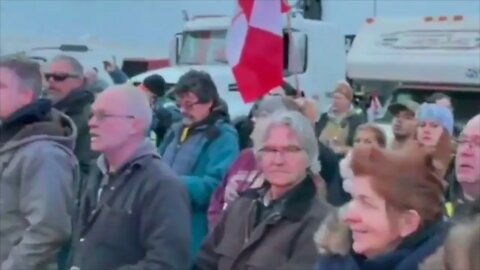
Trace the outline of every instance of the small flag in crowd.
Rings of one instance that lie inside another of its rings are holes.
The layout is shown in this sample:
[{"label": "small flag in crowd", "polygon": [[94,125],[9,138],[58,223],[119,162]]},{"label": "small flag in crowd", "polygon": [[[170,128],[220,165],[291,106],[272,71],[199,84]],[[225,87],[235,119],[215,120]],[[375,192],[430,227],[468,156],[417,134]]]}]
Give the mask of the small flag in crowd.
[{"label": "small flag in crowd", "polygon": [[371,122],[372,122],[382,117],[383,115],[383,108],[381,103],[378,97],[378,94],[373,94],[372,96],[370,105],[367,111],[368,121]]},{"label": "small flag in crowd", "polygon": [[261,98],[272,89],[279,86],[283,83],[283,13],[290,10],[289,5],[283,0],[238,0],[238,10],[232,21],[227,37],[227,58],[229,63],[232,67],[233,72],[243,99],[247,103],[255,101]]}]

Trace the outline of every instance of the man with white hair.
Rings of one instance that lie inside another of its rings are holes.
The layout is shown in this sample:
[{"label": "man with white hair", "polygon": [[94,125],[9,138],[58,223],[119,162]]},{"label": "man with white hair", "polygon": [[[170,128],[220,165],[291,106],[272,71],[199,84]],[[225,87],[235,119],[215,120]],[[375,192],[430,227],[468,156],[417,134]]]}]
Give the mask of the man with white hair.
[{"label": "man with white hair", "polygon": [[92,149],[102,154],[97,161],[97,165],[88,181],[88,185],[81,203],[78,218],[75,223],[73,236],[71,269],[83,270],[98,269],[188,269],[190,265],[191,226],[188,196],[186,189],[177,177],[160,158],[154,146],[145,136],[151,124],[152,116],[147,96],[138,89],[129,85],[117,85],[99,94],[92,108],[92,116],[89,122]]},{"label": "man with white hair", "polygon": [[[451,193],[457,193],[457,195],[453,202],[447,204],[447,208],[449,215],[461,216],[466,215],[472,203],[476,200],[480,200],[480,114],[476,114],[466,125],[458,138],[458,144],[455,157],[455,179],[460,185],[460,192],[455,192],[455,186],[449,188]],[[455,183],[454,181],[450,181],[451,183]]]},{"label": "man with white hair", "polygon": [[299,112],[295,111],[276,112],[262,121],[262,128],[253,136],[254,148],[257,164],[267,183],[260,188],[247,190],[227,209],[222,218],[203,244],[194,269],[201,270],[247,269],[253,266],[263,269],[313,269],[317,256],[313,240],[313,234],[330,210],[330,206],[323,200],[318,198],[312,174],[319,171],[318,156],[318,143],[311,122]]}]

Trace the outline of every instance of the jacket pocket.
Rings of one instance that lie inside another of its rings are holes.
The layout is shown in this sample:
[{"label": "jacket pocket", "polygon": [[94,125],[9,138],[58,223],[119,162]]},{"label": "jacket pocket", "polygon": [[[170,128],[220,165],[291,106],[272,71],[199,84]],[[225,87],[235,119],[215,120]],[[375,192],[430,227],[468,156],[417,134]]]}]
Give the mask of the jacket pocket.
[{"label": "jacket pocket", "polygon": [[117,250],[128,249],[132,242],[138,239],[138,221],[133,211],[124,209],[117,209],[105,204],[102,210],[101,216],[98,221],[102,235],[100,235],[101,242],[106,245],[112,247]]},{"label": "jacket pocket", "polygon": [[219,255],[218,264],[218,270],[231,269],[233,263],[237,256],[239,251],[237,245],[232,241],[228,239],[223,239],[215,249],[215,253]]}]

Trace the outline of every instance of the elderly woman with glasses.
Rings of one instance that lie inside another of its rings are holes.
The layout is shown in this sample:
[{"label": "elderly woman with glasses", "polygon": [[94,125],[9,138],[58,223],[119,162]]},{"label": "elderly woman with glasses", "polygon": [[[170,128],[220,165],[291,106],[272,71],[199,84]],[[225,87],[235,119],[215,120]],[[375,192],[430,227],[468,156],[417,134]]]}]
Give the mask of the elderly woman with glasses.
[{"label": "elderly woman with glasses", "polygon": [[205,241],[193,269],[209,270],[260,269],[312,269],[316,257],[312,233],[330,211],[330,207],[316,196],[316,190],[311,171],[318,171],[318,143],[311,124],[307,118],[297,111],[278,112],[262,120],[262,129],[257,130],[253,137],[255,155],[257,159],[259,169],[265,177],[265,184],[259,188],[248,190],[229,206],[218,224]]}]

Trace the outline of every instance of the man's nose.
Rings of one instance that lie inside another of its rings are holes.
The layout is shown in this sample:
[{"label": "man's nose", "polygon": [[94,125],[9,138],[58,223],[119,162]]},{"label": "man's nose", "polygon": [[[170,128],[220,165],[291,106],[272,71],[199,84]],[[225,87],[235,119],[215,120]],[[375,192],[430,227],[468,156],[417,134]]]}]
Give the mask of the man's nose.
[{"label": "man's nose", "polygon": [[460,147],[462,148],[458,151],[460,151],[460,155],[463,157],[473,157],[474,155],[472,147],[470,144],[467,144],[467,145]]},{"label": "man's nose", "polygon": [[275,164],[283,164],[285,161],[284,153],[280,152],[282,151],[278,151],[274,153],[274,157],[273,160]]}]

